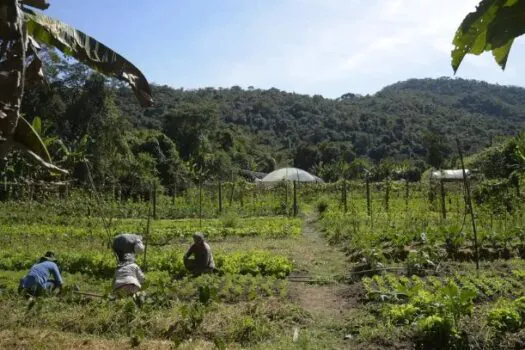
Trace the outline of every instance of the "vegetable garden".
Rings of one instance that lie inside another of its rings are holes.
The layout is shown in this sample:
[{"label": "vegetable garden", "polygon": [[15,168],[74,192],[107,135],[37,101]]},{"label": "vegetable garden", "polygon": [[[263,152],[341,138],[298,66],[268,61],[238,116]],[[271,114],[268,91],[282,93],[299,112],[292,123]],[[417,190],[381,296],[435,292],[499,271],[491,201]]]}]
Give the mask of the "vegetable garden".
[{"label": "vegetable garden", "polygon": [[[152,205],[151,199],[123,202],[108,193],[101,202],[87,192],[71,190],[62,198],[43,191],[40,198],[21,197],[2,202],[0,237],[0,309],[6,316],[0,323],[5,330],[43,327],[49,331],[121,342],[124,346],[210,348],[342,348],[347,346],[388,348],[412,343],[427,349],[438,344],[438,348],[513,348],[521,342],[525,316],[522,287],[525,280],[523,214],[518,194],[512,193],[499,203],[479,200],[481,186],[475,186],[475,202],[480,270],[475,270],[475,253],[471,219],[467,212],[461,184],[445,184],[446,196],[442,196],[440,188],[424,183],[388,182],[379,183],[353,182],[296,186],[299,217],[293,217],[291,185],[262,190],[253,185],[235,186],[244,192],[233,192],[231,204],[224,200],[219,211],[216,187],[210,186],[200,200],[195,201],[195,191],[190,190],[174,199],[159,192],[156,196],[156,220],[152,219],[148,234],[146,217]],[[115,300],[110,297],[111,281],[116,262],[108,247],[109,237],[118,232],[140,232],[147,238],[147,257],[141,256],[138,262],[146,272],[145,296],[138,299]],[[60,296],[40,299],[30,303],[17,295],[18,281],[45,250],[55,250],[67,284]],[[212,248],[221,275],[188,276],[181,259],[195,231],[203,231]],[[323,314],[302,301],[305,293],[315,293],[322,288],[343,290],[335,297],[346,306],[338,316]],[[322,234],[326,246],[310,246],[303,230],[305,219]],[[343,268],[329,265],[339,257],[324,258],[336,251],[344,251]],[[264,202],[250,203],[245,198],[263,198]]]}]

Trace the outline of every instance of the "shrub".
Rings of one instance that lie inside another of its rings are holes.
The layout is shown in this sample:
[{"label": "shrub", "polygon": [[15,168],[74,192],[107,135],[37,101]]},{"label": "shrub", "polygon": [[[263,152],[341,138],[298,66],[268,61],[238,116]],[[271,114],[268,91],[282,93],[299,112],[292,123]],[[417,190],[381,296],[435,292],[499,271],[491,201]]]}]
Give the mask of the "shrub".
[{"label": "shrub", "polygon": [[520,297],[513,301],[514,306],[516,309],[520,314],[522,318],[525,316],[525,297]]},{"label": "shrub", "polygon": [[229,212],[227,213],[221,217],[221,222],[223,227],[226,228],[234,228],[238,227],[239,223],[239,218],[237,214],[233,212]]},{"label": "shrub", "polygon": [[328,210],[329,206],[329,201],[327,198],[323,197],[322,197],[316,202],[316,206],[317,212],[321,215],[322,215]]},{"label": "shrub", "polygon": [[417,324],[417,342],[424,348],[432,348],[439,349],[446,348],[450,343],[453,333],[453,323],[447,318],[435,315],[431,315],[420,320]]},{"label": "shrub", "polygon": [[518,329],[521,323],[521,316],[512,304],[503,306],[497,307],[489,311],[488,316],[488,322],[489,326],[496,328],[499,332],[515,331]]}]

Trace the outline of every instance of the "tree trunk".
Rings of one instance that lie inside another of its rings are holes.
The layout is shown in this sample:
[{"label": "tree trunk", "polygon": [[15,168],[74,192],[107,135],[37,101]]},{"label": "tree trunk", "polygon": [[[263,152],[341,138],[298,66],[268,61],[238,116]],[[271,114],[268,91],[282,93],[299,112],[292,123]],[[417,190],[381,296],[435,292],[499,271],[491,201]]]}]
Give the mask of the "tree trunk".
[{"label": "tree trunk", "polygon": [[14,144],[14,134],[20,114],[20,109],[24,88],[25,62],[26,45],[27,37],[24,26],[22,13],[17,0],[0,0],[0,171],[6,168],[6,159]]}]

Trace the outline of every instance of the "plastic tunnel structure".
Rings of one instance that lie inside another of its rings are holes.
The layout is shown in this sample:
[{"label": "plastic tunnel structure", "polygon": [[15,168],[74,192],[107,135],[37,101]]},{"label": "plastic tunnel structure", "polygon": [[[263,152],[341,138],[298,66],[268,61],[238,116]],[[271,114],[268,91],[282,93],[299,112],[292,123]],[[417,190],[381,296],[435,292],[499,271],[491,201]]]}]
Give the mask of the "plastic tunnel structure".
[{"label": "plastic tunnel structure", "polygon": [[282,168],[269,173],[259,181],[265,183],[270,183],[284,181],[312,182],[313,183],[323,183],[324,181],[320,178],[305,171],[301,169],[295,168]]}]

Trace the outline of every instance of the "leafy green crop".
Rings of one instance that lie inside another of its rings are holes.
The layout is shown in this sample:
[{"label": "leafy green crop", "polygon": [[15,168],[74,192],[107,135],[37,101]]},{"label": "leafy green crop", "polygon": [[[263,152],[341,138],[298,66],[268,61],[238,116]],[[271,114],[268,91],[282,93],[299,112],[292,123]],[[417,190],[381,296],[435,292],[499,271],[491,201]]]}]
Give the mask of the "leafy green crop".
[{"label": "leafy green crop", "polygon": [[[217,267],[226,273],[237,274],[245,274],[271,276],[282,278],[286,277],[292,270],[292,264],[288,258],[280,256],[273,255],[263,251],[253,251],[249,252],[239,252],[228,254],[217,254],[215,259]],[[112,254],[89,251],[71,252],[65,251],[59,253],[59,268],[70,273],[83,273],[98,277],[112,278],[116,265],[115,260]],[[148,271],[166,271],[174,277],[180,278],[188,274],[183,263],[183,252],[163,252],[148,255]],[[30,268],[35,262],[27,252],[13,251],[0,251],[0,269],[7,270],[25,270]]]}]

